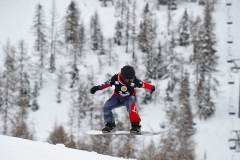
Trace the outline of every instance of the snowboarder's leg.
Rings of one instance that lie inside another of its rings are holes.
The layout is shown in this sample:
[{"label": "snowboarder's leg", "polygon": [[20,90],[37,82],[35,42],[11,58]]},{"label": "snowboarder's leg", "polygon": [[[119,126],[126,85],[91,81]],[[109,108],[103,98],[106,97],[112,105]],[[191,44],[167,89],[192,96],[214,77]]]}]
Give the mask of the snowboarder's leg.
[{"label": "snowboarder's leg", "polygon": [[136,97],[132,96],[128,98],[126,98],[125,103],[124,103],[127,108],[127,109],[129,113],[129,118],[131,123],[140,123],[141,119],[138,113],[135,103],[135,98]]},{"label": "snowboarder's leg", "polygon": [[112,114],[112,109],[114,109],[121,106],[122,105],[119,101],[117,97],[114,95],[112,95],[106,102],[103,107],[104,117],[104,121],[107,125],[107,123],[113,124],[115,123],[115,119],[113,113]]},{"label": "snowboarder's leg", "polygon": [[138,113],[135,103],[135,98],[136,97],[132,96],[130,97],[125,100],[125,104],[129,113],[129,118],[132,125],[131,125],[132,127],[130,131],[132,133],[140,133],[141,131],[141,127],[140,123],[141,119]]}]

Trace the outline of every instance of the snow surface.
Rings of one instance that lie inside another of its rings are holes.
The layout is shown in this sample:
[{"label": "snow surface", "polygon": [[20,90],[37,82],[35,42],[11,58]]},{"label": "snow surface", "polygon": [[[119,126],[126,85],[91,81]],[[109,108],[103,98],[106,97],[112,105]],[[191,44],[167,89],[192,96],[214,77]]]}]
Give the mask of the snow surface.
[{"label": "snow surface", "polygon": [[[240,49],[240,34],[239,29],[240,23],[239,19],[240,11],[240,0],[232,0],[232,6],[226,6],[226,0],[219,0],[214,13],[214,20],[216,23],[216,31],[218,44],[217,49],[220,57],[219,62],[219,79],[220,83],[219,88],[220,92],[217,101],[217,105],[215,115],[206,121],[195,118],[197,133],[194,135],[196,144],[195,152],[198,160],[202,160],[205,154],[208,160],[223,160],[235,158],[239,160],[240,154],[229,149],[228,141],[231,130],[236,129],[240,130],[240,121],[237,115],[228,115],[230,99],[238,114],[239,88],[239,75],[230,72],[229,69],[233,64],[227,63],[228,52],[230,47],[233,58],[240,58],[238,52]],[[70,107],[69,101],[70,97],[63,95],[64,99],[60,105],[55,102],[55,87],[52,83],[47,83],[41,92],[39,102],[41,107],[37,112],[31,113],[29,120],[34,126],[36,134],[36,140],[42,142],[36,142],[7,137],[8,136],[0,136],[0,160],[17,160],[22,159],[27,160],[38,159],[50,160],[57,159],[82,159],[82,157],[97,159],[106,159],[111,157],[106,156],[102,156],[96,153],[92,153],[70,149],[44,143],[52,130],[55,123],[67,124],[68,120],[68,111]],[[8,0],[0,2],[0,45],[3,46],[9,38],[12,44],[14,44],[21,39],[27,40],[30,52],[32,51],[33,37],[31,31],[36,4],[41,3],[44,8],[46,16],[50,17],[50,12],[51,4],[49,0]],[[114,27],[116,19],[114,17],[114,7],[105,8],[99,5],[99,0],[77,0],[78,4],[80,8],[85,26],[89,26],[90,17],[95,13],[96,9],[100,15],[105,15],[106,19],[100,16],[100,21],[102,24],[104,37],[111,37],[114,33]],[[144,108],[140,113],[142,120],[142,130],[150,130],[154,128],[159,128],[159,124],[164,121],[164,109],[161,102],[154,102],[153,104],[141,106]],[[125,64],[130,63],[130,54],[122,54],[124,51],[116,49],[115,53],[120,54],[119,57],[121,64],[113,64],[113,67],[105,69],[95,84],[100,84],[106,80],[106,73],[114,74],[119,71],[120,67]],[[180,5],[175,13],[176,24],[180,22],[178,20],[182,15],[184,10],[188,7],[189,15],[195,16],[202,15],[203,8],[196,3],[188,3],[188,5]],[[160,28],[158,32],[160,33],[166,29],[166,21],[167,17],[166,8],[160,8],[161,14],[157,14]],[[60,18],[66,13],[66,7],[70,4],[71,0],[56,1],[57,11]],[[100,70],[94,64],[99,60],[92,55],[86,57],[89,63],[88,67],[99,74]],[[141,11],[147,0],[138,0],[138,9]],[[226,25],[227,15],[231,15],[233,19],[233,25]],[[235,79],[235,85],[229,85],[228,81],[230,73]],[[227,44],[227,38],[229,34],[233,37],[234,44]],[[163,89],[161,85],[159,85],[156,92],[162,93]],[[0,53],[0,65],[2,65],[4,56]],[[150,139],[157,141],[160,137],[151,137]],[[97,98],[101,93],[96,93],[92,98]],[[141,67],[136,73],[141,74]],[[26,155],[30,157],[26,159]],[[147,1],[152,2],[152,0]]]},{"label": "snow surface", "polygon": [[47,143],[28,140],[0,135],[0,148],[1,160],[68,160],[66,159],[75,160],[119,160],[124,158],[110,157],[112,156],[101,155],[95,152],[90,152],[73,149],[67,148],[62,144],[58,144],[54,145]]}]

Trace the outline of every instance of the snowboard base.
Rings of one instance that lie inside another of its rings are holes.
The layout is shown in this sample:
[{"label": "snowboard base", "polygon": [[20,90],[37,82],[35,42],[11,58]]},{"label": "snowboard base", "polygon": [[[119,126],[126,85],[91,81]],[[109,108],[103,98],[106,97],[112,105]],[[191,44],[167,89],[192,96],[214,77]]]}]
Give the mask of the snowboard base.
[{"label": "snowboard base", "polygon": [[142,131],[139,133],[130,133],[130,131],[118,131],[107,133],[103,133],[102,131],[96,130],[88,130],[90,131],[86,131],[85,134],[90,135],[144,135],[149,136],[162,134],[163,133],[167,131]]}]

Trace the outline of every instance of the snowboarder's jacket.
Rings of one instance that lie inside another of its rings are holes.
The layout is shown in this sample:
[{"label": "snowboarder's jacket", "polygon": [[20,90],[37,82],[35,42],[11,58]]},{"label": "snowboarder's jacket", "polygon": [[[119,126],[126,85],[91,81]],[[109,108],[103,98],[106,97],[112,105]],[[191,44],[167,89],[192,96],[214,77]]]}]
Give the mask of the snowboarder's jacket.
[{"label": "snowboarder's jacket", "polygon": [[136,77],[134,78],[133,82],[129,83],[124,83],[123,78],[121,74],[122,73],[118,73],[111,77],[112,78],[101,85],[98,86],[98,89],[101,90],[105,89],[113,85],[115,86],[114,95],[122,97],[133,96],[137,95],[136,94],[136,92],[135,88],[143,88],[148,90],[153,91],[154,87],[154,86],[146,82],[143,82]]}]

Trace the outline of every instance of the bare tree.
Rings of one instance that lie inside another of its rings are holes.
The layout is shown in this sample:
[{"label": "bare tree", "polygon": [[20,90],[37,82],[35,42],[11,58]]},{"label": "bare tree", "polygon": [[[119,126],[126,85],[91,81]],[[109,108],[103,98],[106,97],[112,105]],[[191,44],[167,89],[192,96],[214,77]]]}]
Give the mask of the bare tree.
[{"label": "bare tree", "polygon": [[6,59],[5,57],[4,64],[5,70],[3,71],[1,89],[3,91],[1,108],[0,113],[2,121],[2,133],[5,135],[10,135],[10,130],[12,129],[12,125],[11,122],[13,118],[14,112],[14,108],[16,104],[15,98],[16,100],[15,94],[17,90],[18,87],[16,86],[18,85],[17,80],[18,82],[16,75],[17,72],[15,54],[16,52],[14,46],[11,45],[9,39],[6,44],[3,48],[3,54],[4,52]]},{"label": "bare tree", "polygon": [[65,74],[65,70],[64,72],[63,66],[61,66],[59,72],[57,74],[57,78],[58,76],[57,81],[57,103],[61,103],[62,100],[61,95],[63,91],[64,85],[66,81]]},{"label": "bare tree", "polygon": [[102,1],[103,4],[101,4],[105,7],[107,7],[107,5],[108,3],[106,2],[111,2],[113,6],[114,4],[113,0],[99,0]]},{"label": "bare tree", "polygon": [[34,18],[34,22],[33,27],[32,27],[34,32],[35,38],[35,44],[34,49],[36,54],[38,58],[38,60],[36,63],[36,65],[37,69],[36,74],[38,78],[39,86],[42,87],[43,79],[43,75],[45,67],[47,51],[48,46],[47,41],[46,31],[47,27],[45,23],[45,20],[44,11],[42,6],[39,2],[36,7],[36,12]]},{"label": "bare tree", "polygon": [[50,73],[53,73],[56,69],[56,57],[57,53],[59,53],[60,52],[58,48],[60,48],[59,41],[60,41],[59,38],[59,32],[57,26],[58,28],[57,23],[57,18],[58,18],[56,10],[56,5],[55,0],[52,1],[51,17],[50,34],[50,61],[49,66],[50,64],[49,69]]},{"label": "bare tree", "polygon": [[132,12],[132,27],[131,25],[132,33],[131,37],[132,41],[132,50],[133,54],[132,52],[132,57],[135,58],[135,52],[136,48],[135,50],[135,45],[137,37],[136,26],[137,22],[136,21],[137,17],[136,16],[136,6],[137,8],[136,4],[136,0],[133,1]]},{"label": "bare tree", "polygon": [[18,69],[18,78],[20,83],[19,84],[19,89],[20,95],[24,95],[25,96],[24,99],[25,99],[27,104],[25,105],[29,106],[31,92],[30,79],[28,72],[29,68],[27,67],[31,66],[29,64],[30,57],[28,56],[26,44],[23,40],[20,40],[18,44],[18,47],[16,52],[17,62],[19,67],[17,67]]},{"label": "bare tree", "polygon": [[12,123],[12,130],[11,132],[13,137],[19,137],[27,139],[33,139],[33,133],[30,132],[27,125],[27,119],[28,115],[27,108],[29,106],[30,98],[30,85],[29,78],[27,74],[28,67],[27,69],[27,67],[29,58],[27,55],[26,46],[25,42],[22,40],[20,40],[16,52],[15,58],[16,58],[15,62],[16,70],[15,75],[17,80],[15,86],[16,87],[18,92],[15,94],[16,96],[14,111],[14,114],[11,121]]},{"label": "bare tree", "polygon": [[73,137],[68,135],[64,129],[65,128],[61,125],[55,125],[54,129],[50,134],[49,138],[46,140],[50,143],[53,144],[57,144],[59,143],[67,145],[65,146],[71,148],[76,148],[76,144],[73,139]]}]

